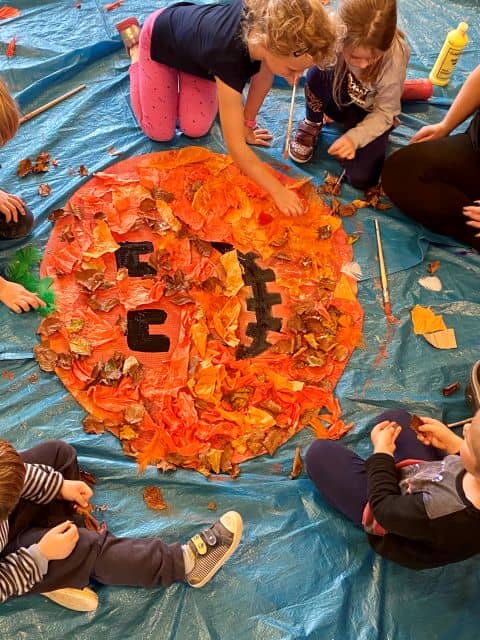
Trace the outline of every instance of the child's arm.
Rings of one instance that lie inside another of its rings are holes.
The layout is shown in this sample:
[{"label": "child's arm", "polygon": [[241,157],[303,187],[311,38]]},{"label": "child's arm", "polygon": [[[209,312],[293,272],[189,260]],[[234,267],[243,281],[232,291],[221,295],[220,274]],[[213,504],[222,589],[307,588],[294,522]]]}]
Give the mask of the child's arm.
[{"label": "child's arm", "polygon": [[282,213],[289,215],[300,215],[304,213],[304,207],[302,202],[295,192],[286,188],[267,168],[247,145],[244,133],[244,112],[241,94],[216,78],[219,104],[219,109],[221,124],[226,145],[231,156],[238,165],[242,171],[269,193]]},{"label": "child's arm", "polygon": [[[273,74],[268,68],[265,63],[262,62],[259,72],[252,77],[244,107],[244,116],[245,122],[254,122],[267,94],[271,88],[273,80]],[[245,126],[245,137],[248,143],[263,146],[270,146],[270,142],[272,135],[265,129],[252,129]]]},{"label": "child's arm", "polygon": [[48,465],[40,464],[34,464],[24,463],[26,473],[21,498],[37,503],[42,504],[48,504],[59,495],[64,482],[63,475]]},{"label": "child's arm", "polygon": [[463,440],[444,424],[433,418],[421,416],[423,423],[417,427],[418,430],[417,437],[423,444],[432,446],[443,450],[450,454],[457,454],[463,441]]},{"label": "child's arm", "polygon": [[18,215],[25,215],[25,204],[18,196],[10,194],[0,189],[0,211],[5,217],[7,223],[11,221],[16,222],[18,221]]},{"label": "child's arm", "polygon": [[[49,530],[38,542],[27,548],[22,547],[0,559],[0,603],[13,596],[20,596],[29,592],[35,584],[41,581],[47,572],[49,560],[60,560],[69,556],[77,543],[79,535],[77,527],[72,523],[67,521]],[[6,531],[5,522],[0,524],[0,540],[3,540],[3,535]]]},{"label": "child's arm", "polygon": [[21,285],[17,283],[11,282],[0,276],[0,302],[4,303],[9,308],[16,313],[28,312],[32,308],[37,309],[41,306],[45,306],[45,302],[42,300],[35,294],[29,291]]},{"label": "child's arm", "polygon": [[421,493],[406,495],[401,494],[398,480],[397,471],[393,457],[396,447],[396,440],[401,431],[401,427],[397,423],[390,421],[384,421],[379,423],[372,429],[371,438],[374,449],[373,455],[366,461],[368,500],[376,520],[390,533],[394,533],[408,538],[417,539],[425,536],[425,524],[428,520]]},{"label": "child's arm", "polygon": [[423,127],[412,137],[411,142],[420,142],[437,139],[446,136],[480,107],[480,64],[468,77],[454,100],[447,113],[441,122]]}]

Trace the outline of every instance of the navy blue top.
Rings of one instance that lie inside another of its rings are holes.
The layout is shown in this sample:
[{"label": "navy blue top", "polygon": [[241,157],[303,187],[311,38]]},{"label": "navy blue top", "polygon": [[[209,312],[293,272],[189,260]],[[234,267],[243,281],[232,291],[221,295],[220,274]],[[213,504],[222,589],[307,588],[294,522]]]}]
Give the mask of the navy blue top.
[{"label": "navy blue top", "polygon": [[213,80],[217,77],[240,94],[250,78],[260,70],[260,62],[251,60],[245,43],[242,37],[241,21],[243,14],[243,0],[234,0],[230,3],[220,3],[200,5],[189,2],[182,2],[168,7],[156,18],[152,32],[151,55],[153,60],[198,77]]}]

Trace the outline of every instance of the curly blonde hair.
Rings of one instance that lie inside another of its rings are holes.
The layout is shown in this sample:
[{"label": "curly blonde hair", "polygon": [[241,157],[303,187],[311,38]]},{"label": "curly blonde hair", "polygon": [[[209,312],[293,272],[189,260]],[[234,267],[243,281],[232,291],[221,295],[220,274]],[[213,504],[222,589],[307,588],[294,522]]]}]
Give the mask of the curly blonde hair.
[{"label": "curly blonde hair", "polygon": [[0,77],[0,146],[4,145],[12,138],[13,138],[18,129],[20,114],[16,102],[10,94],[8,88]]},{"label": "curly blonde hair", "polygon": [[245,16],[243,23],[243,35],[247,44],[260,44],[275,55],[298,57],[308,53],[313,59],[313,63],[323,66],[328,66],[334,63],[337,54],[339,27],[333,14],[326,11],[321,0],[244,0]]},{"label": "curly blonde hair", "polygon": [[0,522],[7,519],[16,506],[20,498],[23,489],[25,474],[25,466],[20,456],[14,447],[7,441],[0,439]]}]

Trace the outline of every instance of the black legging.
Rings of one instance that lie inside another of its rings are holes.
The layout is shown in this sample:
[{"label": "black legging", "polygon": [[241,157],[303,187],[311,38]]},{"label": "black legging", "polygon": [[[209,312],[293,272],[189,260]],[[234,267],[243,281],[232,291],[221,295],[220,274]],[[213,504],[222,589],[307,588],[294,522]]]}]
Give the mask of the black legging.
[{"label": "black legging", "polygon": [[426,227],[438,233],[450,236],[480,251],[480,238],[474,237],[480,230],[465,224],[469,219],[462,212],[464,206],[471,205],[480,198],[480,153],[474,149],[470,137],[466,134],[459,134],[432,141],[411,144],[395,152],[386,160],[381,178],[384,191],[403,213],[421,223]]}]

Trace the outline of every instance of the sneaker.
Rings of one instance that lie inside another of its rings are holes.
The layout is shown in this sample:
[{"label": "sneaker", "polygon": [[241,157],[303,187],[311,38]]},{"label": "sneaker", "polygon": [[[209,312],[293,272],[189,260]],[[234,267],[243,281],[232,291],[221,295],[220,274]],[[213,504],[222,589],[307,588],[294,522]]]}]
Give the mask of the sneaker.
[{"label": "sneaker", "polygon": [[64,588],[42,593],[42,595],[59,605],[71,610],[85,612],[95,611],[98,606],[98,596],[94,591],[87,587],[82,589],[74,588]]},{"label": "sneaker", "polygon": [[138,45],[139,41],[140,27],[138,20],[133,16],[123,20],[115,25],[118,32],[125,46],[127,53],[129,53],[130,49],[134,46]]},{"label": "sneaker", "polygon": [[243,523],[240,514],[234,511],[229,511],[223,515],[213,525],[192,537],[188,543],[188,550],[191,554],[194,564],[190,572],[186,574],[186,580],[189,585],[195,588],[203,587],[215,574],[237,548],[242,535]]},{"label": "sneaker", "polygon": [[480,409],[480,359],[474,363],[471,371],[469,381],[466,387],[465,392],[465,397],[467,402],[473,413]]},{"label": "sneaker", "polygon": [[289,146],[289,157],[297,163],[306,163],[312,158],[322,127],[322,123],[313,123],[305,119],[299,124],[299,125]]}]

